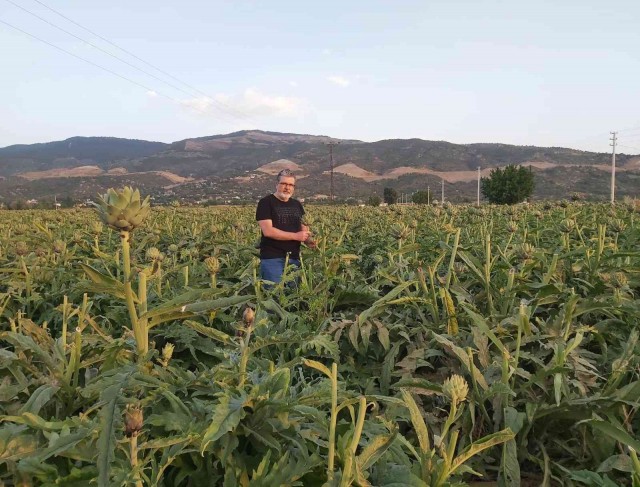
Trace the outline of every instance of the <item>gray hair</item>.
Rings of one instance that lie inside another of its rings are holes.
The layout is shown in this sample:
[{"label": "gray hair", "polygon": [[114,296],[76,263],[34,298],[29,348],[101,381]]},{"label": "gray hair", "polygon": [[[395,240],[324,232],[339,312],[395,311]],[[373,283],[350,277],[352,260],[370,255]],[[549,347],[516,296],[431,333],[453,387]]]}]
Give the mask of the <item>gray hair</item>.
[{"label": "gray hair", "polygon": [[295,179],[296,176],[295,175],[292,170],[285,168],[278,173],[277,178],[277,182],[280,182],[281,177],[292,177]]}]

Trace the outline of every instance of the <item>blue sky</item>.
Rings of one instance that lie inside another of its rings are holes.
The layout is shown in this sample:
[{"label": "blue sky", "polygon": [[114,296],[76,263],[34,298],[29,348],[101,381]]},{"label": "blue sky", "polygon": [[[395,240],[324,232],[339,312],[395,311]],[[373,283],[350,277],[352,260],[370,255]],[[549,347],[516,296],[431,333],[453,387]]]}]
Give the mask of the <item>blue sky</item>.
[{"label": "blue sky", "polygon": [[[0,146],[61,140],[75,135],[124,137],[168,142],[252,128],[374,141],[393,138],[418,138],[462,143],[485,142],[562,147],[609,152],[609,131],[618,130],[619,152],[640,154],[640,28],[640,2],[628,0],[500,1],[496,0],[376,1],[185,1],[0,0]],[[12,28],[8,24],[104,68],[110,73]],[[117,45],[126,53],[58,15],[56,11]],[[76,39],[37,18],[32,13],[74,34]],[[147,72],[142,73],[113,55]]]}]

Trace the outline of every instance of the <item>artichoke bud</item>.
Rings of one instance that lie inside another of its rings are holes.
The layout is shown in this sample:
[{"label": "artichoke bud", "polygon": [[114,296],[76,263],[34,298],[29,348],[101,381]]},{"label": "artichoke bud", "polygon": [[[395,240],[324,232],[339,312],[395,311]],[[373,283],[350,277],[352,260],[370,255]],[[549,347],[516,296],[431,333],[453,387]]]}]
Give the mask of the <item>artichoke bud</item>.
[{"label": "artichoke bud", "polygon": [[457,404],[465,400],[468,394],[468,385],[464,378],[458,375],[454,374],[450,378],[446,379],[443,385],[442,389],[444,394],[450,399],[453,404]]},{"label": "artichoke bud", "polygon": [[15,253],[19,256],[23,256],[27,254],[28,252],[28,248],[26,242],[22,241],[17,241],[15,247]]},{"label": "artichoke bud", "polygon": [[535,247],[528,243],[521,243],[517,248],[517,254],[520,259],[526,261],[533,257],[535,251]]},{"label": "artichoke bud", "polygon": [[106,193],[98,198],[99,202],[94,204],[103,222],[115,230],[124,231],[131,231],[140,226],[148,214],[150,209],[149,202],[149,197],[141,200],[140,192],[129,187],[124,187],[121,191],[117,191],[111,188]]},{"label": "artichoke bud", "polygon": [[214,256],[209,256],[211,257],[206,258],[204,262],[207,269],[210,274],[211,275],[215,275],[219,272],[220,268],[220,264],[218,258]]},{"label": "artichoke bud", "polygon": [[450,234],[456,233],[457,230],[456,230],[455,226],[450,223],[446,223],[443,227],[443,231],[444,229],[445,233]]},{"label": "artichoke bud", "polygon": [[127,407],[125,411],[125,433],[128,438],[133,437],[138,435],[142,428],[143,424],[143,414],[142,410],[140,406],[134,406],[130,404]]},{"label": "artichoke bud", "polygon": [[161,361],[165,368],[168,364],[172,356],[175,346],[174,344],[168,343],[163,347],[162,352],[162,357]]},{"label": "artichoke bud", "polygon": [[335,256],[332,256],[329,262],[328,268],[328,272],[329,276],[335,276],[339,268],[340,262],[340,260],[338,256],[334,255]]},{"label": "artichoke bud", "polygon": [[614,273],[613,273],[611,281],[614,288],[619,289],[621,289],[627,286],[628,286],[628,279],[626,275],[622,272],[616,272]]},{"label": "artichoke bud", "polygon": [[401,223],[394,225],[392,229],[394,235],[396,239],[402,240],[406,239],[409,236],[410,232],[410,228],[405,225]]},{"label": "artichoke bud", "polygon": [[100,235],[102,233],[103,229],[103,225],[101,222],[97,221],[91,223],[91,232],[96,235]]},{"label": "artichoke bud", "polygon": [[243,315],[243,320],[245,324],[249,327],[253,326],[254,321],[255,317],[255,313],[253,309],[249,307],[248,307],[244,310]]},{"label": "artichoke bud", "polygon": [[623,232],[626,228],[626,225],[624,221],[619,219],[614,219],[611,224],[611,228],[615,233],[619,233]]},{"label": "artichoke bud", "polygon": [[64,241],[60,240],[55,240],[53,243],[53,250],[56,254],[60,254],[63,253],[66,248],[66,244]]},{"label": "artichoke bud", "polygon": [[155,262],[163,259],[163,255],[156,247],[152,247],[147,250],[146,255],[148,259]]},{"label": "artichoke bud", "polygon": [[575,220],[571,219],[564,219],[560,224],[560,229],[562,233],[571,233],[574,229],[576,225],[576,224]]}]

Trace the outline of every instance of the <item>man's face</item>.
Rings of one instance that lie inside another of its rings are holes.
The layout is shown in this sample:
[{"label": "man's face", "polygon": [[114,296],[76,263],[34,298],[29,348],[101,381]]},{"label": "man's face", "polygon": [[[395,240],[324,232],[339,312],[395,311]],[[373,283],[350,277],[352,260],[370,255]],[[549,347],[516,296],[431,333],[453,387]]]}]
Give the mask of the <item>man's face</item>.
[{"label": "man's face", "polygon": [[276,197],[281,200],[286,202],[293,194],[295,186],[295,178],[293,177],[281,176],[276,188]]}]

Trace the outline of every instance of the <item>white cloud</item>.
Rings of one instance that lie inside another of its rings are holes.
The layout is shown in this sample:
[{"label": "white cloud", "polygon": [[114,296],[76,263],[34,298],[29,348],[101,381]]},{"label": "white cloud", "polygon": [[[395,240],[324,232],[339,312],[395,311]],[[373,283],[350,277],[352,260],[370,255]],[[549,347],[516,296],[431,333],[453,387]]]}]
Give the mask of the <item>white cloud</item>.
[{"label": "white cloud", "polygon": [[327,78],[327,80],[333,83],[343,87],[346,87],[350,85],[350,80],[344,77],[340,76],[331,76]]},{"label": "white cloud", "polygon": [[299,82],[293,81],[289,81],[289,84],[290,86],[295,88],[299,86],[298,83]]},{"label": "white cloud", "polygon": [[158,93],[152,90],[149,90],[146,92],[147,96],[154,98],[153,97],[158,97]]},{"label": "white cloud", "polygon": [[240,95],[217,94],[214,98],[204,97],[182,100],[182,105],[204,114],[208,113],[221,112],[233,116],[261,116],[294,117],[303,113],[307,107],[307,102],[302,98],[280,96],[264,94],[253,88],[248,88]]}]

